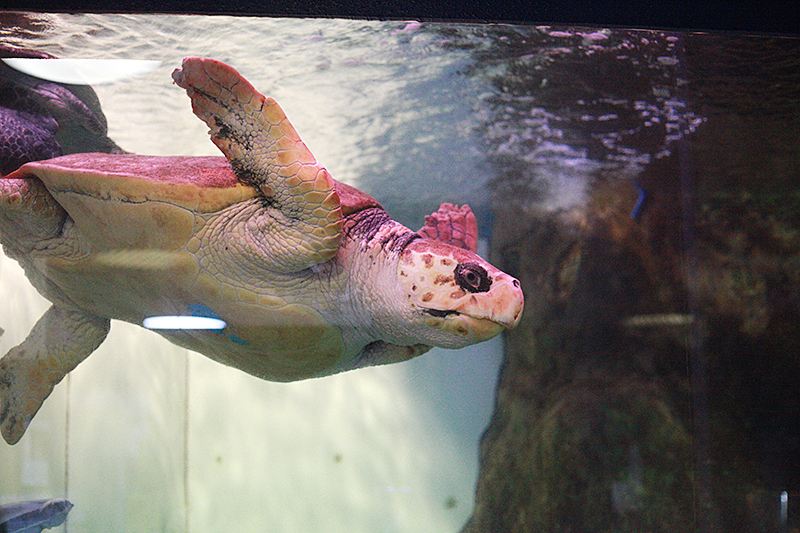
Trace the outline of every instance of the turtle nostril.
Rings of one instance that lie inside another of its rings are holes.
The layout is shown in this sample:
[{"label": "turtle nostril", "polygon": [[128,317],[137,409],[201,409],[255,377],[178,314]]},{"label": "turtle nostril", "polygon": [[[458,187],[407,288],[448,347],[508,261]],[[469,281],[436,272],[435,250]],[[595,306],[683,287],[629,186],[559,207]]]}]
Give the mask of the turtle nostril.
[{"label": "turtle nostril", "polygon": [[515,288],[519,288],[520,286],[520,282],[516,279],[514,279],[513,282],[513,284]]}]

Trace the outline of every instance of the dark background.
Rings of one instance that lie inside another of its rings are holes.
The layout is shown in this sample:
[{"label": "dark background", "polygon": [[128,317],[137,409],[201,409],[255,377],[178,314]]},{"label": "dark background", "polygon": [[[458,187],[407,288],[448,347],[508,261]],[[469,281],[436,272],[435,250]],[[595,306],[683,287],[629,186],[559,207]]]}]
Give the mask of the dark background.
[{"label": "dark background", "polygon": [[0,9],[61,12],[177,13],[325,17],[434,21],[439,20],[470,22],[507,22],[537,24],[563,23],[638,28],[683,29],[787,34],[796,35],[800,33],[800,11],[795,2],[780,1],[730,0],[708,0],[692,2],[673,0],[608,0],[520,1],[396,0],[390,1],[352,0],[245,0],[1,0]]}]

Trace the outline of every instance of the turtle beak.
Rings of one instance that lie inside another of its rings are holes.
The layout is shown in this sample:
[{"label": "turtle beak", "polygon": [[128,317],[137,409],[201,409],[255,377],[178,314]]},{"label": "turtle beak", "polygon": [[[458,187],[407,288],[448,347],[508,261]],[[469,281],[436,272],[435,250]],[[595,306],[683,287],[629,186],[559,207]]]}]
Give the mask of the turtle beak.
[{"label": "turtle beak", "polygon": [[524,298],[519,281],[506,273],[498,272],[491,286],[491,290],[485,293],[479,293],[473,294],[463,300],[454,310],[477,319],[485,319],[509,329],[513,328],[518,325],[521,319],[524,307]]},{"label": "turtle beak", "polygon": [[521,320],[524,308],[524,296],[522,291],[520,282],[515,278],[504,273],[501,279],[494,281],[496,285],[499,281],[499,286],[495,288],[498,292],[493,312],[491,319],[509,329],[516,327]]},{"label": "turtle beak", "polygon": [[524,300],[519,281],[514,278],[503,273],[498,273],[489,292],[470,294],[461,298],[457,305],[446,311],[426,310],[431,316],[430,325],[455,334],[462,338],[468,338],[475,342],[481,342],[492,338],[499,334],[505,329],[513,328],[519,324],[524,309]]}]

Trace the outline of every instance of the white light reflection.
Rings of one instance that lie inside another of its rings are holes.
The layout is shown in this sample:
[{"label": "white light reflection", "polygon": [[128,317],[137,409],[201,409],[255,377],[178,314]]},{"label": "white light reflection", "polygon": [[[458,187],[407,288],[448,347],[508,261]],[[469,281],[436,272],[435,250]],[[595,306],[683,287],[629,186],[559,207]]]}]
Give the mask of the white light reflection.
[{"label": "white light reflection", "polygon": [[786,528],[788,520],[788,491],[782,491],[780,495],[780,521],[781,531],[786,531]]},{"label": "white light reflection", "polygon": [[161,65],[161,61],[155,60],[99,59],[50,59],[28,58],[3,58],[2,61],[14,69],[34,77],[60,83],[77,84],[103,84],[147,73],[156,69]]},{"label": "white light reflection", "polygon": [[226,327],[225,321],[217,318],[194,316],[154,316],[143,319],[143,327],[150,329],[189,329],[196,330],[200,329],[215,330],[220,330]]}]

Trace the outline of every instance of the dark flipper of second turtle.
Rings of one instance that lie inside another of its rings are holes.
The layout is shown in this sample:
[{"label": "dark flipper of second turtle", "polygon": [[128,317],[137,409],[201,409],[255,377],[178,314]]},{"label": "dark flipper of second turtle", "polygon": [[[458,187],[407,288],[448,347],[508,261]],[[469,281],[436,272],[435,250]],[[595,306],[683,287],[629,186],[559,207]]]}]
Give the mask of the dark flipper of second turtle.
[{"label": "dark flipper of second turtle", "polygon": [[[17,71],[0,62],[0,175],[5,175],[15,170],[25,162],[46,159],[69,153],[89,152],[124,153],[108,136],[106,121],[95,93],[90,86],[65,85],[39,79]],[[35,59],[52,59],[49,55],[33,51],[14,49],[0,43],[0,57],[23,57]]]}]

